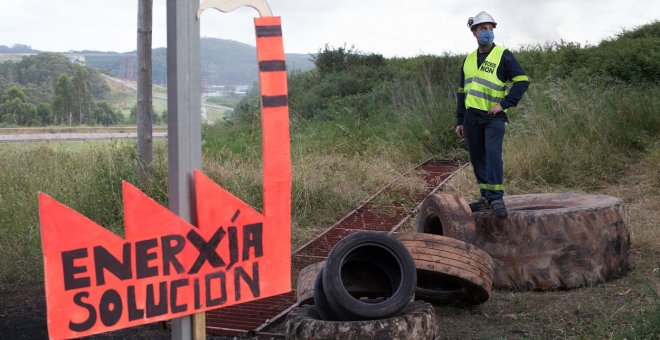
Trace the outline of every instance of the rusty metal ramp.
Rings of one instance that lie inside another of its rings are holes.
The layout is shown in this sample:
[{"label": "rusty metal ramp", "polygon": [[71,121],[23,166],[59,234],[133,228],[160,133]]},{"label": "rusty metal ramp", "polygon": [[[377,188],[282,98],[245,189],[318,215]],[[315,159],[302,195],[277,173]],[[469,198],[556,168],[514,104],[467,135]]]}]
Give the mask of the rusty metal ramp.
[{"label": "rusty metal ramp", "polygon": [[[390,232],[396,230],[413,216],[417,211],[424,199],[436,191],[461,168],[461,163],[454,161],[430,159],[420,164],[408,172],[416,175],[424,181],[425,185],[423,192],[405,197],[395,192],[393,182],[380,190],[315,238],[295,250],[292,255],[292,268],[293,278],[305,266],[324,260],[334,245],[340,240],[351,233],[363,230],[385,231]],[[285,315],[296,306],[295,291],[276,296],[207,312],[206,317],[207,334],[230,336],[279,335],[263,332],[272,324]]]}]

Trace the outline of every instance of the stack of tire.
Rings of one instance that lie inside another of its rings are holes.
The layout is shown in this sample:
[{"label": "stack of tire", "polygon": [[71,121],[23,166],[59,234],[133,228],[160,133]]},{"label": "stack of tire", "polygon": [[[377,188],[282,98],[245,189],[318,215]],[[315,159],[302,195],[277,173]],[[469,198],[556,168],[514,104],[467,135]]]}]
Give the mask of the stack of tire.
[{"label": "stack of tire", "polygon": [[331,251],[326,261],[313,264],[302,269],[298,275],[297,300],[300,306],[290,312],[287,322],[287,339],[373,339],[434,339],[437,326],[436,315],[430,302],[438,304],[454,303],[477,304],[486,302],[490,297],[493,274],[493,261],[489,255],[473,245],[476,239],[475,225],[466,202],[458,197],[446,195],[433,195],[423,203],[423,210],[428,215],[425,224],[426,229],[420,232],[402,233],[357,232],[340,241]]},{"label": "stack of tire", "polygon": [[421,301],[412,302],[417,282],[416,266],[413,258],[402,242],[395,237],[382,232],[361,231],[352,234],[339,241],[332,249],[326,261],[311,265],[301,270],[298,276],[297,296],[300,307],[295,308],[289,313],[286,326],[286,335],[289,339],[434,339],[436,332],[437,322],[435,313],[431,304]]},{"label": "stack of tire", "polygon": [[447,194],[433,194],[425,199],[418,214],[416,233],[400,233],[396,235],[410,251],[415,260],[418,278],[415,298],[439,304],[456,303],[472,305],[484,303],[490,299],[494,274],[493,260],[488,253],[476,246],[477,234],[475,222],[467,202],[460,197]]}]

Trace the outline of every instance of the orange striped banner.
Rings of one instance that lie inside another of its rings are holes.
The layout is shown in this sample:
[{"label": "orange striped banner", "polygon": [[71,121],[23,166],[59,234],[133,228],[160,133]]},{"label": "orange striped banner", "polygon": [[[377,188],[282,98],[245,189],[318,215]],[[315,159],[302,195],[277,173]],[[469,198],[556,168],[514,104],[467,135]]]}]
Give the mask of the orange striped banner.
[{"label": "orange striped banner", "polygon": [[[261,96],[261,111],[263,158],[263,213],[270,226],[277,227],[282,237],[279,241],[290,245],[291,187],[291,169],[289,123],[287,76],[280,17],[261,17],[255,19],[256,42]],[[287,260],[290,269],[290,256]]]}]

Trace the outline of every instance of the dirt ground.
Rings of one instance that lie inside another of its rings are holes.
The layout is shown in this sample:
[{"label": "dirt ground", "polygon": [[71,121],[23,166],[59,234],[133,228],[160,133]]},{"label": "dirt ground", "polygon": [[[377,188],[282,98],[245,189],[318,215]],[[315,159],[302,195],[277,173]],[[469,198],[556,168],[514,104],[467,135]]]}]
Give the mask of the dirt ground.
[{"label": "dirt ground", "polygon": [[[43,286],[38,286],[7,290],[0,290],[0,305],[2,308],[0,311],[0,339],[48,339],[46,319],[45,295]],[[164,328],[163,323],[155,323],[147,325],[88,337],[85,339],[171,339],[169,331]]]},{"label": "dirt ground", "polygon": [[[660,296],[660,180],[657,170],[660,163],[657,159],[647,159],[632,168],[619,182],[607,187],[595,189],[591,192],[621,197],[626,204],[632,243],[630,255],[631,270],[626,276],[606,283],[567,291],[531,292],[495,291],[490,301],[482,305],[474,307],[456,306],[435,306],[438,317],[438,336],[442,339],[517,339],[521,338],[562,339],[586,338],[591,339],[616,338],[632,338],[641,329],[646,329],[646,333],[641,333],[643,338],[660,339],[658,328]],[[43,286],[0,290],[0,339],[47,339],[45,302]],[[90,337],[90,339],[170,339],[170,332],[163,327],[163,322],[147,325]],[[654,325],[649,328],[649,321]]]}]

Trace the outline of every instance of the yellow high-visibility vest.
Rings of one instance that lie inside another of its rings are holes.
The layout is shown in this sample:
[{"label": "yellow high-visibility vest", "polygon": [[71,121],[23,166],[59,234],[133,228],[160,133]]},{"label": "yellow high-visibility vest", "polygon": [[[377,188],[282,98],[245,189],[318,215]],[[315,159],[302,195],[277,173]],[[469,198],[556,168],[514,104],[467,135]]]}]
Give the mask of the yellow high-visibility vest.
[{"label": "yellow high-visibility vest", "polygon": [[477,50],[471,53],[466,59],[463,66],[464,77],[465,76],[463,89],[466,95],[465,104],[466,109],[471,108],[487,111],[492,107],[501,102],[504,98],[506,94],[506,83],[501,81],[497,76],[497,69],[502,59],[503,54],[506,49],[496,44],[479,68],[477,65]]}]

